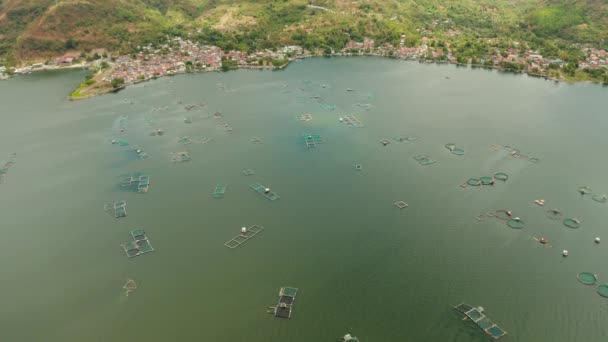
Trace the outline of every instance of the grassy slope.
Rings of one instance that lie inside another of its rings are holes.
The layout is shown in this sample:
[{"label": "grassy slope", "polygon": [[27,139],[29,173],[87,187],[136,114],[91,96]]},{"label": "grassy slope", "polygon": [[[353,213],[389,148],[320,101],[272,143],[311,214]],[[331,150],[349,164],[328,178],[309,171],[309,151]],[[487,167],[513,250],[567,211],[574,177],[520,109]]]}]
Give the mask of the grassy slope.
[{"label": "grassy slope", "polygon": [[54,0],[2,0],[0,4],[0,63],[2,58],[17,61],[42,59],[64,53],[70,46],[65,44],[70,37],[75,41],[77,50],[101,47],[127,52],[134,46],[158,40],[166,34],[183,34],[203,29],[203,34],[192,36],[206,42],[219,44],[226,48],[253,49],[293,43],[315,47],[340,47],[351,37],[355,39],[370,36],[381,42],[397,42],[402,33],[408,34],[408,45],[418,44],[422,30],[430,30],[440,39],[449,30],[458,30],[465,37],[495,37],[523,41],[551,49],[553,44],[557,46],[578,42],[604,47],[608,39],[608,0],[367,0],[354,1],[342,0],[313,0],[314,5],[328,8],[332,12],[308,8],[309,0],[60,0],[56,6]]}]

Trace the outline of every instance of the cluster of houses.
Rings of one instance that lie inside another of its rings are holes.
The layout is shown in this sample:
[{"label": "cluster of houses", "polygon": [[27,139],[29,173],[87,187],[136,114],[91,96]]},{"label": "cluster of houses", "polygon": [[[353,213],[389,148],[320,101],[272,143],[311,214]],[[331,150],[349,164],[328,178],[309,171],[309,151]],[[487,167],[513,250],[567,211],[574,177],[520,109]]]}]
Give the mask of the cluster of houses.
[{"label": "cluster of houses", "polygon": [[149,79],[158,76],[168,75],[185,71],[190,62],[193,68],[194,67],[204,70],[218,70],[221,66],[223,53],[218,47],[214,46],[199,45],[190,41],[177,38],[173,41],[177,44],[165,44],[159,48],[155,48],[151,46],[140,47],[138,52],[133,56],[125,55],[117,57],[114,63],[111,74],[103,79],[106,81],[111,81],[116,78],[123,78],[127,84],[138,80]]},{"label": "cluster of houses", "polygon": [[[257,51],[250,53],[242,51],[231,51],[225,52],[216,46],[203,45],[177,37],[159,47],[147,46],[137,48],[137,53],[113,58],[109,72],[103,76],[104,81],[110,82],[120,77],[127,83],[188,71],[189,68],[204,71],[215,71],[220,69],[224,60],[231,61],[232,67],[245,68],[272,68],[277,66],[276,61],[287,61],[311,56],[322,52],[311,53],[299,46],[284,46],[275,51],[269,50]],[[546,74],[549,68],[561,68],[565,62],[559,59],[547,59],[535,51],[510,48],[502,51],[497,48],[480,59],[462,60],[453,55],[449,46],[442,48],[431,46],[429,37],[422,37],[422,44],[417,47],[405,47],[406,36],[402,34],[399,47],[388,44],[376,45],[373,39],[364,38],[362,42],[349,41],[341,51],[332,51],[332,55],[371,55],[388,56],[402,59],[440,61],[457,64],[481,64],[500,68],[507,64],[520,66],[520,70],[533,74]],[[579,62],[579,69],[592,68],[590,69],[608,68],[608,52],[603,50],[584,48],[585,59]],[[43,68],[74,67],[78,60],[76,56],[65,55],[55,60],[49,65],[39,63],[15,70],[15,73],[24,73]],[[7,68],[0,65],[0,77],[6,77]],[[90,65],[98,64],[102,61],[97,60]]]},{"label": "cluster of houses", "polygon": [[608,69],[608,52],[604,50],[599,50],[591,48],[583,49],[586,57],[585,61],[579,61],[579,68],[589,68],[594,69],[603,68]]},{"label": "cluster of houses", "polygon": [[301,57],[308,52],[298,46],[286,46],[275,51],[267,50],[254,52],[250,54],[243,51],[233,51],[225,52],[216,46],[201,45],[197,43],[179,38],[174,38],[171,44],[166,44],[157,49],[151,46],[139,47],[138,52],[134,56],[124,55],[115,59],[111,74],[103,79],[108,82],[118,78],[124,79],[126,83],[149,79],[155,77],[185,72],[190,68],[203,71],[218,71],[222,65],[222,60],[229,60],[235,62],[238,67],[245,68],[254,68],[273,67],[272,60],[282,60]]}]

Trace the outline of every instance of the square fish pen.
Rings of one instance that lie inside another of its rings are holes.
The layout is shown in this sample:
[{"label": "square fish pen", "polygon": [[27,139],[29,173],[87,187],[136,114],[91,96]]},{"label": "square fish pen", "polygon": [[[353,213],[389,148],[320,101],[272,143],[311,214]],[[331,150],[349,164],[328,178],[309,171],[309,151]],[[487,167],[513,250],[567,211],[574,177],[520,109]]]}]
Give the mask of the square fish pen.
[{"label": "square fish pen", "polygon": [[128,216],[127,215],[126,207],[127,203],[125,200],[120,200],[122,201],[117,201],[109,203],[104,205],[104,210],[112,215],[116,218],[120,218]]},{"label": "square fish pen", "polygon": [[270,189],[266,187],[259,183],[255,183],[248,186],[252,189],[263,196],[272,201],[279,200],[280,196],[274,192],[270,191]]},{"label": "square fish pen", "polygon": [[130,234],[134,240],[121,246],[125,251],[126,255],[130,258],[154,251],[154,248],[153,248],[145,234],[145,231],[141,229],[135,229],[130,232]]},{"label": "square fish pen", "polygon": [[225,243],[225,246],[229,248],[233,249],[238,247],[247,241],[251,239],[263,230],[264,228],[260,226],[254,225],[247,228],[248,229],[244,232],[243,232]]},{"label": "square fish pen", "polygon": [[217,184],[212,195],[215,199],[223,198],[227,188],[227,185],[223,184]]},{"label": "square fish pen", "polygon": [[304,134],[303,137],[307,148],[314,148],[319,144],[323,143],[323,141],[320,135],[316,134]]},{"label": "square fish pen", "polygon": [[436,163],[436,160],[433,159],[426,155],[421,155],[423,154],[412,157],[418,162],[418,163],[424,166],[430,165]]},{"label": "square fish pen", "polygon": [[149,189],[150,183],[150,176],[139,173],[137,173],[130,176],[125,177],[122,182],[120,186],[122,190],[133,192],[143,193],[147,193]]},{"label": "square fish pen", "polygon": [[456,310],[464,314],[468,318],[470,319],[477,325],[487,334],[493,338],[497,339],[507,334],[508,333],[494,323],[483,314],[484,309],[481,307],[474,307],[464,303],[462,303],[454,307]]}]

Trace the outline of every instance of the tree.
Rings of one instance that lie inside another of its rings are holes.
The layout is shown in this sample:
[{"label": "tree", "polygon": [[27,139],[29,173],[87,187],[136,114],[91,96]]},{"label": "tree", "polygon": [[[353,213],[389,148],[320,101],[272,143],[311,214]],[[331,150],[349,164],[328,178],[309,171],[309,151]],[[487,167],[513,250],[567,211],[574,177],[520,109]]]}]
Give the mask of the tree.
[{"label": "tree", "polygon": [[68,50],[75,49],[77,47],[77,43],[70,37],[71,38],[68,38],[65,44],[65,49]]},{"label": "tree", "polygon": [[123,86],[125,83],[125,82],[124,78],[116,78],[111,81],[112,88],[116,89]]}]

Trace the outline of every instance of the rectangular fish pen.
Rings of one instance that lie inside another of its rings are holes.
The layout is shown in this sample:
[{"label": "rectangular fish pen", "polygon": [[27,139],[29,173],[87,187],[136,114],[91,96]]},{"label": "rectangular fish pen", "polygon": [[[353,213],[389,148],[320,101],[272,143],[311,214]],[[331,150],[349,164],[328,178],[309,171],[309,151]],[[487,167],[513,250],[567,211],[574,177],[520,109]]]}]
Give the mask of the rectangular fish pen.
[{"label": "rectangular fish pen", "polygon": [[215,199],[223,198],[227,188],[227,185],[223,184],[217,184],[212,195]]},{"label": "rectangular fish pen", "polygon": [[364,127],[363,123],[357,118],[353,115],[349,116],[346,116],[342,118],[343,122],[352,127],[360,128]]},{"label": "rectangular fish pen", "polygon": [[112,215],[116,218],[120,218],[128,216],[127,215],[126,207],[127,203],[125,200],[120,200],[122,201],[117,201],[109,203],[104,205],[104,210]]},{"label": "rectangular fish pen", "polygon": [[261,195],[272,201],[278,200],[280,197],[278,194],[272,191],[268,188],[259,183],[255,183],[248,186],[252,189]]},{"label": "rectangular fish pen", "polygon": [[291,318],[292,310],[294,301],[298,291],[298,288],[286,287],[282,287],[279,292],[279,297],[278,304],[274,308],[273,313],[275,317],[284,318]]},{"label": "rectangular fish pen", "polygon": [[320,135],[316,134],[304,134],[303,137],[307,148],[315,148],[317,145],[322,143],[323,141]]},{"label": "rectangular fish pen", "polygon": [[233,249],[238,247],[247,241],[251,239],[263,230],[264,228],[260,226],[254,225],[250,227],[244,232],[243,232],[225,243],[225,246],[229,248]]},{"label": "rectangular fish pen", "polygon": [[483,307],[474,307],[464,303],[462,303],[454,307],[456,310],[462,313],[466,316],[465,319],[470,319],[478,326],[487,334],[493,338],[497,339],[507,334],[507,332],[494,323],[486,317],[483,313],[484,310]]}]

